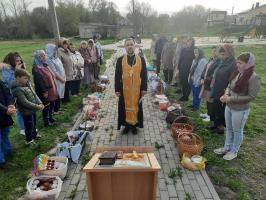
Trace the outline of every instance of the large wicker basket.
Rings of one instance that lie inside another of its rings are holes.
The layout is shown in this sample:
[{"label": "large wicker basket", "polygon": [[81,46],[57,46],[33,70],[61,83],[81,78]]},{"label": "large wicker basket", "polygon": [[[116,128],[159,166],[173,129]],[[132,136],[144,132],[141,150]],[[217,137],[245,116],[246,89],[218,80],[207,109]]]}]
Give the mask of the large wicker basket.
[{"label": "large wicker basket", "polygon": [[199,135],[198,135],[194,133],[187,133],[185,134],[181,134],[178,136],[177,143],[177,148],[180,156],[182,156],[184,152],[185,153],[189,154],[190,156],[197,155],[201,155],[201,153],[203,149],[203,144],[202,140]]},{"label": "large wicker basket", "polygon": [[[193,128],[193,126],[191,118],[187,116],[183,115],[176,117],[174,121],[172,122],[171,129],[172,135],[176,140],[177,138],[176,129],[177,129],[179,125],[177,124],[187,124],[191,126],[192,127],[191,131],[185,131],[188,132],[192,132]],[[190,128],[187,129],[190,130]]]},{"label": "large wicker basket", "polygon": [[171,132],[172,136],[176,139],[178,139],[178,137],[180,134],[187,133],[191,133],[193,130],[193,126],[189,124],[183,123],[176,123],[174,122],[171,127]]}]

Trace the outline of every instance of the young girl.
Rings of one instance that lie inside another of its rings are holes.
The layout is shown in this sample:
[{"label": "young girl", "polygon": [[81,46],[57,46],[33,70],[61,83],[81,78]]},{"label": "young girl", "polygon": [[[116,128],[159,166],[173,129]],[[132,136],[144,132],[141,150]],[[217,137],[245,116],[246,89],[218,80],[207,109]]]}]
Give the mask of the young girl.
[{"label": "young girl", "polygon": [[192,63],[188,80],[189,83],[191,88],[192,88],[193,99],[192,104],[193,109],[198,110],[199,110],[200,102],[200,98],[199,98],[201,87],[200,81],[201,75],[207,63],[206,59],[204,58],[204,54],[202,50],[198,48],[196,48],[195,47],[194,52],[195,57]]},{"label": "young girl", "polygon": [[260,85],[260,77],[254,72],[255,64],[255,56],[251,53],[242,53],[237,59],[237,66],[238,72],[234,75],[227,88],[224,95],[220,99],[222,103],[226,103],[225,113],[226,131],[226,137],[224,147],[213,150],[217,154],[226,154],[222,157],[226,160],[231,160],[237,157],[237,154],[243,140],[243,132],[245,124],[249,114],[250,108],[250,102],[254,100],[258,93]]}]

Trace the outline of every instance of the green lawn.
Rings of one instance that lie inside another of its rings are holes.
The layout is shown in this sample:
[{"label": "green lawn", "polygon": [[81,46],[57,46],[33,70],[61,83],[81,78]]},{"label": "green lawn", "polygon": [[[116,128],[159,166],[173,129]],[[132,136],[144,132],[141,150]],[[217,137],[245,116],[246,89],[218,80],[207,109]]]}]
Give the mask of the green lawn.
[{"label": "green lawn", "polygon": [[[236,47],[236,55],[238,55],[242,52],[246,52],[250,51],[254,53],[256,57],[256,67],[255,71],[261,76],[261,86],[259,94],[255,101],[252,104],[250,115],[245,128],[245,138],[238,155],[238,158],[230,162],[229,161],[225,161],[220,157],[213,153],[213,149],[223,146],[224,140],[224,135],[219,135],[211,133],[207,130],[205,128],[207,124],[202,121],[197,113],[191,111],[188,107],[191,103],[191,97],[189,102],[181,104],[185,113],[193,118],[195,125],[194,131],[202,137],[205,146],[203,154],[207,159],[207,165],[206,170],[215,186],[216,189],[219,194],[220,198],[225,200],[232,199],[234,200],[239,199],[243,200],[266,199],[266,153],[265,149],[266,143],[266,135],[265,137],[266,129],[266,108],[265,104],[266,94],[266,72],[265,68],[266,64],[265,47],[260,46],[256,47]],[[174,101],[177,101],[180,96],[180,94],[175,93],[176,89],[171,87],[167,91],[169,98]],[[204,48],[205,54],[208,59],[210,55],[210,48]],[[201,112],[207,111],[204,103],[202,103]],[[149,51],[145,51],[147,57],[149,58]]]},{"label": "green lawn", "polygon": [[[0,200],[15,200],[26,192],[26,182],[29,178],[33,166],[32,162],[35,156],[41,153],[45,153],[50,149],[56,146],[56,144],[65,138],[65,134],[70,128],[73,123],[73,118],[81,108],[82,102],[82,97],[86,96],[91,91],[82,89],[80,97],[72,97],[71,102],[62,106],[65,111],[64,115],[59,115],[55,116],[56,122],[54,126],[47,128],[43,127],[42,119],[40,113],[38,113],[37,120],[37,127],[42,136],[37,142],[37,146],[33,149],[29,149],[24,145],[25,140],[24,136],[20,135],[17,126],[12,127],[10,136],[13,152],[11,156],[7,157],[7,161],[13,166],[6,170],[0,170]],[[0,50],[0,57],[2,60],[7,53],[16,51],[20,53],[24,60],[27,66],[27,70],[31,73],[31,66],[33,59],[32,55],[35,49],[43,49],[48,40],[40,40],[36,41],[20,41],[0,42],[1,49]],[[111,51],[104,51],[104,56],[106,59],[110,57],[113,52]],[[101,65],[101,72],[105,72],[105,65]],[[109,40],[102,43],[109,43],[114,40]],[[79,41],[73,41],[78,45]]]}]

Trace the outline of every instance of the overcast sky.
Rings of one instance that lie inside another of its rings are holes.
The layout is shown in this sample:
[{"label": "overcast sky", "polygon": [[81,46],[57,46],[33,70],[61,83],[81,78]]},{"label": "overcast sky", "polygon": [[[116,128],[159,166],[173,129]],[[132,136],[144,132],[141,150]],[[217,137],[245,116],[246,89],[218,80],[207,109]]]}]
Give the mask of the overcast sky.
[{"label": "overcast sky", "polygon": [[[203,5],[204,7],[213,9],[218,10],[224,10],[228,12],[230,15],[232,11],[232,7],[234,7],[234,13],[242,12],[243,11],[251,8],[253,3],[254,4],[259,1],[260,5],[265,4],[266,4],[266,0],[137,0],[140,2],[147,2],[156,10],[160,13],[167,13],[171,14],[172,13],[180,10],[185,6],[192,6],[198,4]],[[118,7],[120,12],[123,13],[127,13],[126,8],[129,2],[129,0],[107,0],[114,2]],[[31,3],[30,7],[31,9],[35,7],[42,6],[48,6],[47,0],[31,0],[32,3]],[[86,5],[88,4],[88,0],[83,0],[84,4]]]}]

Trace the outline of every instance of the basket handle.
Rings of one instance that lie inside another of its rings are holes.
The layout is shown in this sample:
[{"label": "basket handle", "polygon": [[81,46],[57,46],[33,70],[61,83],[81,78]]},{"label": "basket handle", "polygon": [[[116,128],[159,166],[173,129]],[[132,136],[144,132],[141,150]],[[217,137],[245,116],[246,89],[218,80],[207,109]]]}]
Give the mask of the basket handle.
[{"label": "basket handle", "polygon": [[180,118],[185,117],[183,118],[187,117],[189,122],[190,118],[187,116],[182,114],[180,110],[180,113],[181,115],[175,118],[176,119],[172,122],[175,123],[177,119],[178,120]]},{"label": "basket handle", "polygon": [[[198,146],[196,141],[197,139],[201,142],[199,143],[202,143],[202,140],[200,136],[194,133],[191,133],[192,137],[194,141],[194,145],[197,146]],[[196,148],[197,150],[197,154],[199,154],[198,148]]]}]

